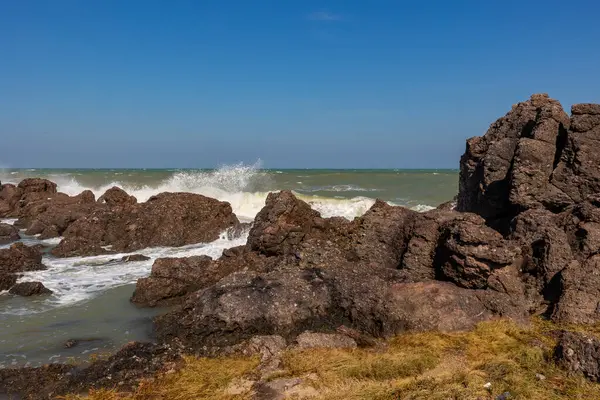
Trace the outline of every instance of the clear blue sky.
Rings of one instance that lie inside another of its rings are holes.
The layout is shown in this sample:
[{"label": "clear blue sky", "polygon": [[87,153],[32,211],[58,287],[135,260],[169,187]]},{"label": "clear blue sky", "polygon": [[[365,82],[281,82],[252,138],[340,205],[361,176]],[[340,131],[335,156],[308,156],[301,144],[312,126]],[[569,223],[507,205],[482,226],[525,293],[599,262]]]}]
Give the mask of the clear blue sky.
[{"label": "clear blue sky", "polygon": [[600,102],[600,1],[365,1],[276,0],[271,1],[25,0],[0,0],[0,167],[210,167],[219,164],[262,159],[264,167],[456,168],[467,137],[483,134],[491,122],[534,92],[547,92],[568,107],[577,102]]}]

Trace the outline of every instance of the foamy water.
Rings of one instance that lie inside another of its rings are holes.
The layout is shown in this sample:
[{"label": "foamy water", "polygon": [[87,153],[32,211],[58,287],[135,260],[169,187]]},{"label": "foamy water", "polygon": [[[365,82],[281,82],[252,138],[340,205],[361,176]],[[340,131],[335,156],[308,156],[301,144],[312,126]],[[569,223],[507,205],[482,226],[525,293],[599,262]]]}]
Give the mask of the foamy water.
[{"label": "foamy water", "polygon": [[[246,244],[248,231],[236,239],[228,239],[224,232],[219,239],[210,243],[203,243],[179,247],[169,247],[147,248],[136,252],[88,257],[57,258],[49,255],[43,257],[42,263],[49,268],[42,271],[25,272],[19,281],[40,281],[54,293],[42,302],[36,302],[33,306],[20,304],[18,308],[9,305],[0,310],[0,314],[7,314],[20,315],[43,312],[51,308],[68,306],[90,299],[110,289],[124,285],[135,283],[138,279],[149,275],[152,265],[157,258],[172,257],[186,257],[202,255],[207,255],[214,259],[220,257],[224,249]],[[120,258],[132,254],[141,254],[150,257],[149,261],[121,262]],[[36,242],[51,245],[58,243],[60,237],[48,240]],[[36,240],[28,239],[29,244],[35,244]]]}]

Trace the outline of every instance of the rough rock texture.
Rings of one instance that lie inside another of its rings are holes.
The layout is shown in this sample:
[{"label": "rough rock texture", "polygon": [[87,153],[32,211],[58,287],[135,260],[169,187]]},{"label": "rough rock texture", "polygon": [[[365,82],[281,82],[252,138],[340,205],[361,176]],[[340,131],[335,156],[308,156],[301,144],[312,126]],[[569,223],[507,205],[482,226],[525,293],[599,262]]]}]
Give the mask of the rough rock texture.
[{"label": "rough rock texture", "polygon": [[22,282],[15,285],[10,289],[9,293],[14,295],[25,296],[25,297],[32,296],[52,294],[53,292],[45,287],[41,282]]},{"label": "rough rock texture", "polygon": [[0,274],[0,292],[3,291],[9,290],[11,287],[15,285],[18,278],[18,276],[14,274],[9,274],[3,273],[5,274]]},{"label": "rough rock texture", "polygon": [[142,379],[152,377],[159,373],[177,370],[184,364],[179,350],[174,346],[132,342],[107,359],[98,361],[85,368],[78,368],[71,365],[56,364],[35,368],[0,369],[0,394],[17,394],[28,400],[49,400],[68,393],[79,393],[84,392],[91,388],[116,388],[123,391],[130,390],[138,385]]},{"label": "rough rock texture", "polygon": [[134,254],[130,255],[122,257],[120,261],[125,262],[137,262],[150,260],[150,257],[145,256],[141,254]]},{"label": "rough rock texture", "polygon": [[[89,247],[94,250],[92,254],[97,253],[93,246],[111,246],[111,250],[119,252],[129,252],[148,247],[163,246],[181,246],[189,244],[215,241],[223,231],[240,224],[228,203],[190,193],[163,193],[152,197],[146,202],[138,205],[130,204],[121,207],[101,208],[84,217],[80,218],[68,227],[63,235],[65,239],[54,249],[53,254],[60,257],[88,254],[84,249]],[[71,244],[76,239],[83,249],[77,249]]]},{"label": "rough rock texture", "polygon": [[112,187],[105,192],[98,200],[98,203],[105,204],[110,207],[117,206],[121,206],[131,204],[137,204],[137,199],[133,196],[128,194],[122,189],[118,187]]},{"label": "rough rock texture", "polygon": [[17,242],[7,249],[0,249],[0,274],[42,270],[46,268],[41,262],[43,256],[37,247],[29,247],[20,242]]},{"label": "rough rock texture", "polygon": [[554,169],[561,158],[570,122],[560,103],[544,94],[532,95],[530,100],[515,105],[510,112],[492,124],[484,136],[471,138],[467,142],[466,153],[462,156],[457,210],[474,212],[491,221],[511,219],[521,210],[539,207],[544,204],[554,208],[560,208],[571,203],[571,199],[564,193],[557,189],[551,181]]},{"label": "rough rock texture", "polygon": [[575,373],[582,373],[589,379],[600,383],[600,340],[596,338],[587,336],[583,334],[574,332],[563,332],[555,349],[555,359],[560,366]]},{"label": "rough rock texture", "polygon": [[71,197],[61,193],[59,193],[50,198],[42,199],[35,202],[29,202],[20,209],[17,225],[27,229],[25,233],[28,235],[40,235],[39,239],[44,239],[61,236],[70,225],[78,219],[94,211],[97,207],[94,195],[89,189],[76,196]]},{"label": "rough rock texture", "polygon": [[8,224],[0,223],[0,244],[4,244],[19,240],[20,238],[18,229],[12,225]]}]

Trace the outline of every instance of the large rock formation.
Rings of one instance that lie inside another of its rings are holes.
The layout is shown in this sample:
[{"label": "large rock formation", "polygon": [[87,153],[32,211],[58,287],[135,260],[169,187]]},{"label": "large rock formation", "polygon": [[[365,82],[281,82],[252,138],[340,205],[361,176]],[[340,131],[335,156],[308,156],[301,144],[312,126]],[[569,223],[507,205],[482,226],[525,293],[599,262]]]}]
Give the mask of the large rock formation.
[{"label": "large rock formation", "polygon": [[0,249],[0,291],[8,290],[15,285],[20,273],[30,271],[43,270],[46,268],[42,263],[42,255],[38,248],[34,247],[29,247],[20,242],[16,242],[7,249]]},{"label": "large rock formation", "polygon": [[181,246],[195,243],[215,241],[222,232],[240,224],[228,203],[191,193],[163,193],[152,197],[146,203],[136,204],[129,201],[116,201],[113,197],[109,202],[118,206],[111,207],[100,207],[91,213],[76,220],[63,233],[64,239],[52,252],[56,257],[91,255],[100,253],[101,246],[111,246],[110,251],[129,252],[149,247],[162,246]]}]

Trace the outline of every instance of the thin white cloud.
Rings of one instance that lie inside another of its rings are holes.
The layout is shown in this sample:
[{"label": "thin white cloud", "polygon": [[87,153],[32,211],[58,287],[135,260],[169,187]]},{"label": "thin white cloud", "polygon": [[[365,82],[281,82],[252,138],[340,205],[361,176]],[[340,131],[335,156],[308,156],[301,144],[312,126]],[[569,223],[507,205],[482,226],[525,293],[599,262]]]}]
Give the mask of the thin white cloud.
[{"label": "thin white cloud", "polygon": [[341,21],[343,16],[324,11],[317,11],[319,12],[314,12],[309,15],[307,19],[314,21]]}]

